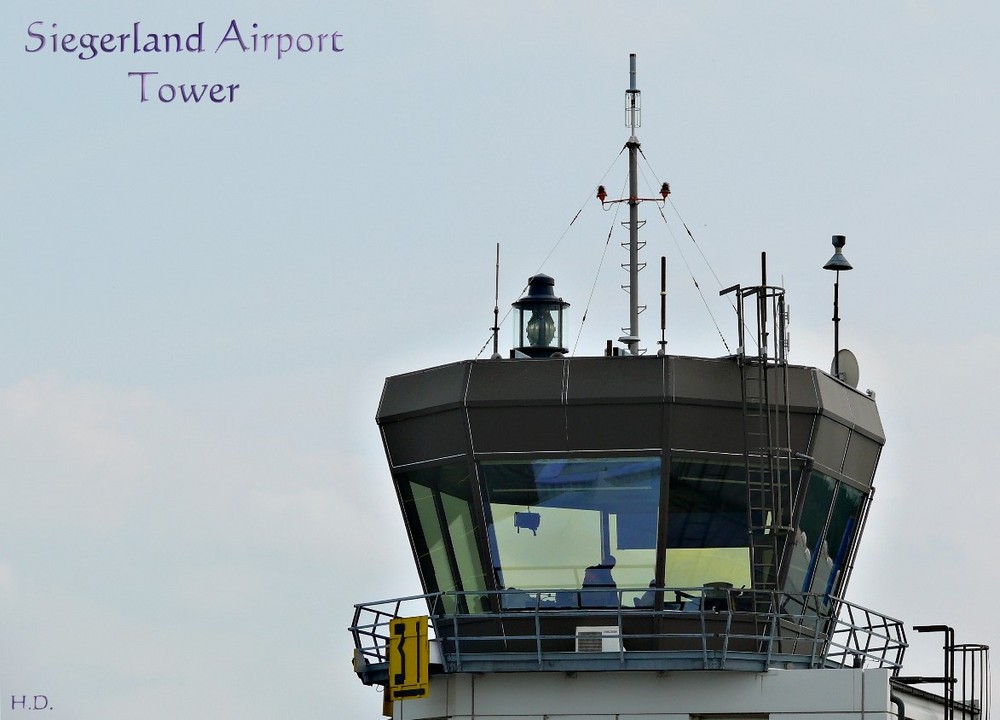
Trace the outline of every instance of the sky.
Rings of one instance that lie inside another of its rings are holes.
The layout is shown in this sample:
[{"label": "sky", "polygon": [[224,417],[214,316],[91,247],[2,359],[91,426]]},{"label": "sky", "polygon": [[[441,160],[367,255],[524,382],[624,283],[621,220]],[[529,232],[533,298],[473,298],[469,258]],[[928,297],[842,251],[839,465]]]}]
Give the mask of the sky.
[{"label": "sky", "polygon": [[[1000,587],[991,562],[1000,489],[992,477],[1000,336],[994,278],[1000,259],[995,213],[1000,182],[1000,58],[994,46],[1000,6],[986,2],[634,2],[627,8],[596,2],[261,2],[5,0],[0,13],[0,712],[12,719],[29,713],[10,698],[44,696],[49,719],[219,717],[378,718],[382,699],[350,670],[353,605],[420,592],[374,418],[385,376],[483,355],[493,318],[496,247],[500,243],[500,308],[509,307],[534,272],[547,272],[571,307],[567,327],[575,355],[595,355],[628,323],[621,221],[593,199],[599,182],[616,196],[626,180],[624,102],[629,53],[637,53],[645,193],[668,181],[674,191],[662,217],[646,205],[640,297],[655,308],[660,255],[668,256],[668,352],[719,357],[735,346],[736,322],[717,289],[759,282],[760,252],[767,251],[769,281],[785,285],[791,307],[791,361],[828,369],[832,353],[831,235],[843,234],[852,271],[841,276],[841,343],[859,357],[862,389],[874,390],[888,439],[848,598],[908,623],[952,624],[958,642],[997,644],[994,602]],[[201,52],[54,52],[50,35],[128,34],[139,21],[141,33],[201,35]],[[912,633],[907,674],[937,674],[940,639]],[[227,35],[234,20],[248,46],[251,34],[293,34],[307,50],[242,49]],[[653,309],[639,323],[644,346],[655,351],[659,322]],[[216,101],[183,102],[179,93],[217,84]],[[336,32],[337,51],[309,46]],[[501,352],[511,345],[510,321],[500,329]]]}]

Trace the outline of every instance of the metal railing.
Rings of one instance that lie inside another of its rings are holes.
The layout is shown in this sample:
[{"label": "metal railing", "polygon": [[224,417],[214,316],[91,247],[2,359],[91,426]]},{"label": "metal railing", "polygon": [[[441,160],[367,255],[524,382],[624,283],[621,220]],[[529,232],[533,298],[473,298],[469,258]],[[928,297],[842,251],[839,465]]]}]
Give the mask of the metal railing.
[{"label": "metal railing", "polygon": [[[821,595],[725,589],[687,588],[639,588],[595,591],[492,591],[420,595],[356,605],[351,631],[355,642],[355,669],[365,684],[381,684],[387,670],[390,621],[394,618],[430,614],[432,652],[442,672],[725,669],[763,671],[773,667],[802,668],[879,667],[899,673],[907,643],[901,621],[841,599]],[[587,644],[599,633],[599,650]]]}]

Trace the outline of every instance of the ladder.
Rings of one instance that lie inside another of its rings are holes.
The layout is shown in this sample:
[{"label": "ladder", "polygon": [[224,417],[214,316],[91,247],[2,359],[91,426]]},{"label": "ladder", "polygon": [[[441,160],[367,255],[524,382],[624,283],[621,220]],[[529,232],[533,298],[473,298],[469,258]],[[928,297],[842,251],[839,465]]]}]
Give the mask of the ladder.
[{"label": "ladder", "polygon": [[[753,590],[778,590],[786,541],[792,530],[792,471],[793,453],[791,448],[785,325],[787,318],[783,288],[767,286],[764,272],[762,285],[746,288],[736,285],[719,294],[735,292],[739,331],[739,345],[736,356],[740,371],[748,539]],[[772,318],[777,330],[772,340],[768,328]],[[749,334],[754,346],[751,350],[746,349]],[[748,317],[747,304],[753,304],[752,316]]]}]

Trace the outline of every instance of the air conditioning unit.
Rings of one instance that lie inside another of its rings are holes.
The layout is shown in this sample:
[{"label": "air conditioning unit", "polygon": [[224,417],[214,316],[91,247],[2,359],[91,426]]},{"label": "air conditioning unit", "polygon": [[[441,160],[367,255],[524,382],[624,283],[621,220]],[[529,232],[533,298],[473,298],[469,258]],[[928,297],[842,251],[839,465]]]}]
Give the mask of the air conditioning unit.
[{"label": "air conditioning unit", "polygon": [[622,648],[622,639],[617,626],[578,626],[576,630],[576,652],[581,653],[610,652],[620,652]]}]

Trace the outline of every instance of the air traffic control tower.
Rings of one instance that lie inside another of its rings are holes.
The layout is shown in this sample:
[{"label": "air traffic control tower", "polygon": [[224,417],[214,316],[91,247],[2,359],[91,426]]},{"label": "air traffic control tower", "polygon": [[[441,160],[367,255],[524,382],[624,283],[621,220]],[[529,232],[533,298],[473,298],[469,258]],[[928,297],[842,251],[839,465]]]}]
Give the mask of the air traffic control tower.
[{"label": "air traffic control tower", "polygon": [[[737,317],[738,350],[723,358],[688,357],[641,353],[638,326],[638,207],[637,158],[638,97],[633,54],[627,100],[629,197],[609,202],[603,185],[597,192],[602,205],[629,204],[630,328],[599,357],[568,356],[563,340],[565,307],[551,276],[535,275],[514,307],[515,343],[506,359],[495,350],[492,359],[459,362],[387,378],[376,417],[422,587],[417,595],[357,605],[350,630],[354,640],[354,670],[364,684],[385,687],[384,713],[398,720],[830,720],[987,720],[988,689],[956,695],[955,657],[967,652],[947,634],[945,673],[937,679],[899,676],[907,640],[902,622],[844,599],[867,516],[884,435],[873,395],[858,391],[850,353],[836,352],[831,373],[787,362],[785,290],[768,284],[763,255],[759,284],[726,288]],[[966,646],[976,661],[971,683],[982,682],[986,647]],[[844,236],[834,236],[835,254],[825,269],[850,270],[842,255]],[[921,691],[906,682],[941,682],[944,697]],[[839,317],[834,284],[835,337]]]},{"label": "air traffic control tower", "polygon": [[[394,718],[674,717],[679,712],[704,715],[707,707],[742,715],[765,712],[746,699],[751,684],[779,708],[787,672],[850,668],[841,675],[796,673],[795,682],[843,680],[863,689],[870,671],[883,692],[877,708],[889,712],[888,678],[898,672],[906,642],[902,623],[843,600],[872,494],[872,483],[884,436],[874,399],[824,371],[788,364],[782,351],[768,352],[766,324],[743,334],[738,354],[718,359],[668,356],[565,357],[560,346],[562,301],[536,276],[526,299],[541,285],[541,300],[516,304],[522,346],[535,349],[532,357],[515,349],[513,358],[460,362],[388,378],[376,417],[422,584],[421,595],[357,606],[354,621],[355,669],[363,683],[386,686]],[[730,289],[739,304],[741,329],[760,318],[784,318],[782,289],[764,286]],[[429,616],[429,640],[413,635],[410,647],[399,617]],[[390,668],[396,650],[429,658],[425,670]],[[679,708],[664,697],[690,696]],[[392,695],[398,680],[409,694]],[[553,352],[539,352],[539,337]],[[801,700],[826,691],[813,688]]]}]

